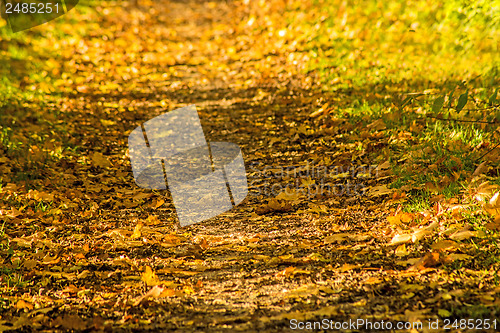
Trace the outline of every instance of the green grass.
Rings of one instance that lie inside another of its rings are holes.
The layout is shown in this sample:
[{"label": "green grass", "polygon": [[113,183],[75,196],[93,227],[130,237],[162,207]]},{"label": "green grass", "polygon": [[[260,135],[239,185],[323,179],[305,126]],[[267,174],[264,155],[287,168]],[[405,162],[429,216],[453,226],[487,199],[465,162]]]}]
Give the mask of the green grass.
[{"label": "green grass", "polygon": [[[306,52],[310,59],[306,71],[318,73],[323,91],[334,97],[332,117],[348,117],[351,123],[367,125],[381,118],[387,126],[383,133],[389,143],[387,148],[372,153],[371,158],[378,163],[390,158],[396,178],[390,187],[407,189],[408,200],[402,210],[409,212],[429,210],[433,203],[430,199],[441,194],[447,199],[454,197],[461,198],[472,173],[483,160],[484,151],[476,148],[485,143],[492,146],[500,142],[500,135],[494,133],[500,124],[500,96],[495,100],[489,99],[500,85],[500,3],[483,0],[476,1],[454,0],[441,4],[422,0],[412,1],[400,0],[382,3],[365,0],[346,3],[339,0],[315,0],[312,8],[307,7],[307,16],[298,22],[291,16],[287,23],[290,30],[297,29],[308,36],[302,38],[308,40],[301,52]],[[358,135],[362,129],[357,129],[344,137],[351,142],[362,141]],[[470,215],[468,222],[478,228],[485,218]],[[459,105],[460,96],[467,91],[469,103],[463,107]],[[435,107],[436,98],[445,96],[442,108]],[[500,184],[500,178],[490,178],[490,182]],[[432,183],[438,190],[425,190]],[[486,125],[480,121],[493,122]]]},{"label": "green grass", "polygon": [[[14,250],[11,246],[9,241],[5,234],[5,221],[0,228],[0,253],[2,254],[1,258],[4,262],[3,265],[0,265],[0,288],[3,287],[7,289],[7,290],[12,288],[19,287],[24,285],[21,274],[18,272],[20,268],[11,263],[11,259],[15,254]],[[3,301],[0,296],[0,305]]]}]

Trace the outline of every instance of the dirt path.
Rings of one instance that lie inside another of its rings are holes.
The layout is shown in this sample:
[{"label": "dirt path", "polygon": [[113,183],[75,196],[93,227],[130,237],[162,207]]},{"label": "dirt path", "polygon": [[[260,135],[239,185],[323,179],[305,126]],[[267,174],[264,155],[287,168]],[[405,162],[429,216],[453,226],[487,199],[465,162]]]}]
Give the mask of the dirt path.
[{"label": "dirt path", "polygon": [[[22,258],[24,279],[29,284],[7,295],[17,304],[2,315],[3,326],[25,330],[83,330],[197,332],[241,331],[280,332],[290,330],[290,320],[336,320],[409,321],[434,317],[445,300],[459,307],[467,292],[463,286],[478,286],[479,278],[448,271],[409,272],[389,246],[385,216],[376,196],[336,195],[340,189],[319,194],[275,198],[286,184],[304,189],[316,182],[370,186],[387,183],[388,179],[380,177],[309,177],[307,165],[337,166],[348,172],[359,166],[368,168],[375,163],[342,140],[342,134],[354,130],[346,122],[316,123],[310,116],[320,100],[329,98],[314,88],[315,78],[299,75],[299,67],[279,52],[257,56],[252,53],[253,42],[241,29],[241,22],[248,20],[248,13],[225,1],[154,1],[137,7],[127,4],[100,9],[102,17],[88,37],[59,47],[66,61],[60,72],[72,74],[57,85],[61,93],[50,108],[62,110],[59,116],[66,127],[66,136],[61,138],[77,148],[46,170],[37,193],[51,193],[59,211],[44,213],[26,210],[11,220],[18,226],[7,230]],[[170,197],[163,191],[140,190],[134,183],[127,153],[127,135],[139,124],[163,112],[196,103],[208,141],[228,141],[240,145],[244,155],[250,187],[249,197],[237,208],[208,221],[179,229]],[[286,180],[277,176],[283,169],[291,172]],[[29,191],[18,183],[18,190]],[[264,195],[273,188],[273,195]]]}]

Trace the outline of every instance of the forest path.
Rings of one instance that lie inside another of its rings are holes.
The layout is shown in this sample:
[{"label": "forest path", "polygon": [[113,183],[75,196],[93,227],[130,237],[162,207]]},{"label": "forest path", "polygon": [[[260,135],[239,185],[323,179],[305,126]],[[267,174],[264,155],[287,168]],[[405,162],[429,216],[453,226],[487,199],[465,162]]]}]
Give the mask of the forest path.
[{"label": "forest path", "polygon": [[[14,217],[18,227],[6,230],[22,254],[23,278],[28,284],[10,294],[16,305],[3,315],[3,328],[28,326],[37,329],[114,330],[139,331],[162,329],[171,332],[243,331],[280,332],[291,330],[290,320],[334,320],[411,321],[436,316],[441,301],[459,297],[467,292],[460,288],[446,298],[442,293],[455,289],[454,284],[464,284],[453,272],[428,268],[428,257],[418,269],[407,270],[423,253],[408,262],[397,256],[394,247],[386,246],[393,234],[386,220],[386,206],[380,204],[389,175],[386,169],[375,167],[368,155],[387,144],[374,137],[370,146],[362,149],[343,139],[357,129],[345,119],[320,120],[310,116],[327,96],[316,87],[314,75],[302,75],[301,65],[282,52],[269,51],[251,36],[250,5],[220,1],[140,1],[138,7],[120,1],[106,7],[98,7],[98,22],[89,21],[85,36],[56,46],[65,60],[50,108],[59,112],[54,122],[65,129],[63,138],[73,149],[46,169],[33,198],[43,202],[48,194],[54,203],[48,211],[27,210]],[[178,226],[172,201],[167,192],[140,189],[134,182],[127,150],[127,137],[134,128],[160,114],[191,104],[196,104],[207,140],[232,142],[241,146],[247,170],[249,195],[241,205],[215,218],[183,228]],[[286,45],[272,46],[286,51]],[[352,98],[350,91],[340,98]],[[471,274],[469,283],[478,283]]]}]

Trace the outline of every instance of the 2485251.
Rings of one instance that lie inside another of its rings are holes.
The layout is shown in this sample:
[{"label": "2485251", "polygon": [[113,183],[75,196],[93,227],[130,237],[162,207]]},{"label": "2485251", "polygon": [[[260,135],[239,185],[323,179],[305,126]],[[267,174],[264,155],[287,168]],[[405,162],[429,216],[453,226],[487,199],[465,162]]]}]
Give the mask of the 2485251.
[{"label": "2485251", "polygon": [[444,326],[443,327],[444,330],[454,330],[459,329],[466,330],[464,329],[471,330],[482,330],[497,329],[497,319],[454,319],[456,320],[448,319],[444,319],[443,322]]},{"label": "2485251", "polygon": [[6,2],[5,7],[5,14],[19,14],[21,13],[26,14],[30,13],[31,14],[45,14],[58,13],[63,10],[58,3],[32,3],[20,2],[16,4]]}]

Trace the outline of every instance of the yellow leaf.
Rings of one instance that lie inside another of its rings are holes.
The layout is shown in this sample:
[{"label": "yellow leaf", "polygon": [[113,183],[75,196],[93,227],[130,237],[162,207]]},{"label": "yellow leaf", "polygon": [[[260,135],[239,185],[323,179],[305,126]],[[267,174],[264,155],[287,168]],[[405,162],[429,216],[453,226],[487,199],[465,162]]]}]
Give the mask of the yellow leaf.
[{"label": "yellow leaf", "polygon": [[382,280],[380,278],[376,277],[371,277],[367,278],[364,282],[366,284],[377,284],[382,282]]},{"label": "yellow leaf", "polygon": [[161,282],[153,271],[150,266],[146,266],[145,272],[141,274],[141,278],[143,282],[145,282],[147,286],[154,286],[159,284]]},{"label": "yellow leaf", "polygon": [[141,235],[141,230],[143,226],[143,224],[139,222],[134,229],[134,231],[132,235],[131,234],[131,239],[135,239],[140,238],[142,234]]},{"label": "yellow leaf", "polygon": [[339,268],[339,271],[342,272],[346,272],[354,269],[359,268],[362,266],[360,265],[345,264]]},{"label": "yellow leaf", "polygon": [[91,157],[91,160],[94,166],[100,167],[102,168],[106,168],[111,166],[111,164],[107,157],[103,155],[103,154],[99,152],[95,152]]},{"label": "yellow leaf", "polygon": [[184,293],[188,295],[193,294],[195,293],[194,289],[190,286],[184,286],[183,291]]},{"label": "yellow leaf", "polygon": [[100,121],[102,125],[106,127],[115,125],[116,123],[115,121],[102,119]]},{"label": "yellow leaf", "polygon": [[178,296],[182,296],[183,294],[183,292],[182,291],[178,291],[174,289],[170,289],[166,288],[167,289],[164,289],[160,295],[160,297],[167,297]]},{"label": "yellow leaf", "polygon": [[298,200],[300,195],[295,190],[291,190],[285,189],[285,191],[280,192],[276,197],[276,199],[283,200],[296,201]]},{"label": "yellow leaf", "polygon": [[291,266],[289,267],[288,267],[282,271],[278,272],[276,275],[276,277],[286,277],[290,276],[295,269],[295,267]]},{"label": "yellow leaf", "polygon": [[159,199],[154,199],[152,204],[151,205],[152,208],[155,209],[159,208],[161,206],[165,203],[165,200],[161,198],[157,198]]},{"label": "yellow leaf", "polygon": [[465,254],[451,254],[447,257],[453,261],[458,260],[466,260],[472,257],[472,256]]},{"label": "yellow leaf", "polygon": [[448,310],[442,309],[438,309],[438,315],[443,318],[446,318],[451,316],[451,314]]},{"label": "yellow leaf", "polygon": [[406,247],[405,244],[401,244],[396,248],[395,253],[396,256],[404,256],[408,255],[408,252]]},{"label": "yellow leaf", "polygon": [[431,248],[435,250],[441,250],[448,249],[452,249],[457,247],[457,243],[453,241],[449,240],[444,240],[440,241],[431,245]]},{"label": "yellow leaf", "polygon": [[388,222],[392,225],[399,225],[401,223],[400,216],[401,215],[397,215],[395,216],[388,216],[387,218]]}]

